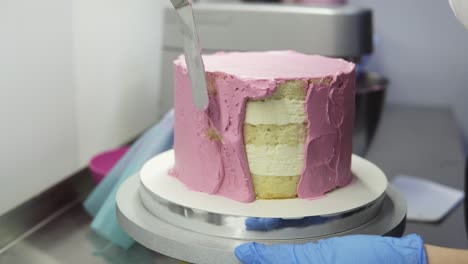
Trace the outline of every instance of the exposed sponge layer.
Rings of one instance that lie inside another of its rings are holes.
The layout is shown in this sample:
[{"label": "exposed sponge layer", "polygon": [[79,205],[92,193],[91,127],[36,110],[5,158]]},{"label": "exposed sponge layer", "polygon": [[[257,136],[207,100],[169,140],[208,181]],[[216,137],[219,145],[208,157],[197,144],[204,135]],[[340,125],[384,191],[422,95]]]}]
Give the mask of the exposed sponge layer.
[{"label": "exposed sponge layer", "polygon": [[298,182],[300,177],[299,175],[293,176],[261,176],[253,174],[252,173],[252,177],[255,188],[255,192],[258,199],[277,199],[294,198],[298,196],[296,191]]},{"label": "exposed sponge layer", "polygon": [[287,99],[285,98],[276,100],[256,101],[247,101],[245,123],[256,125],[267,124],[284,125],[292,123],[302,123],[306,121],[305,113],[304,108],[304,101]]},{"label": "exposed sponge layer", "polygon": [[258,125],[244,124],[244,140],[245,144],[260,145],[277,145],[279,144],[296,146],[305,142],[307,128],[305,123],[294,123],[280,126],[276,125]]},{"label": "exposed sponge layer", "polygon": [[271,96],[266,99],[272,100],[276,100],[285,98],[287,99],[304,101],[305,99],[305,90],[307,82],[299,80],[295,80],[293,81],[288,81],[278,85],[278,86],[275,92],[272,96]]},{"label": "exposed sponge layer", "polygon": [[300,176],[304,159],[304,145],[307,131],[304,101],[307,82],[300,80],[283,82],[278,85],[276,90],[270,97],[258,100],[251,100],[247,101],[244,129],[244,140],[247,157],[257,199],[274,199],[295,198],[297,194],[297,186]]},{"label": "exposed sponge layer", "polygon": [[295,146],[285,145],[254,145],[248,144],[246,147],[246,152],[249,163],[250,172],[257,175],[274,176],[284,176],[297,175],[301,173],[304,156],[303,143]]}]

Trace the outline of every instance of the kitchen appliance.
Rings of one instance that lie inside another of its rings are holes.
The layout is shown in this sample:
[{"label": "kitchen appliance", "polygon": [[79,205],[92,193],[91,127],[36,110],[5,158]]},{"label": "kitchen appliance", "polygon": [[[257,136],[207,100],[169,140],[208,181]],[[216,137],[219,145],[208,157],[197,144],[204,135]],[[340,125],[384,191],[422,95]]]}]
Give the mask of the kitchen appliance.
[{"label": "kitchen appliance", "polygon": [[386,96],[387,87],[389,82],[386,78],[375,72],[362,72],[358,77],[356,82],[355,111],[355,116],[353,136],[353,153],[363,156],[365,155],[377,131],[378,125],[381,117]]},{"label": "kitchen appliance", "polygon": [[[371,10],[348,5],[334,6],[310,6],[279,4],[258,4],[229,1],[225,3],[218,2],[197,3],[193,5],[201,47],[204,53],[212,53],[218,51],[255,51],[278,50],[294,50],[309,54],[318,54],[326,56],[343,58],[354,62],[359,63],[363,57],[372,53],[373,48],[372,15]],[[173,107],[173,62],[183,51],[183,37],[180,31],[177,16],[172,7],[167,7],[165,11],[163,41],[163,52],[161,77],[160,112],[164,113]],[[360,94],[357,90],[356,123],[359,127],[355,131],[354,153],[364,155],[371,141],[371,133],[367,131],[375,131],[373,120],[379,119],[368,120],[368,104],[372,104],[372,108],[382,108],[383,100],[370,101],[369,97],[383,97],[383,90]],[[370,76],[364,75],[365,79]]]},{"label": "kitchen appliance", "polygon": [[[193,5],[201,47],[204,53],[212,53],[218,51],[255,51],[278,50],[294,50],[305,53],[344,58],[358,63],[363,56],[372,52],[372,13],[370,9],[360,8],[351,6],[321,7],[277,4],[217,3],[199,3]],[[162,85],[160,106],[163,113],[173,107],[173,62],[183,51],[183,39],[180,30],[177,17],[172,7],[167,7],[165,11],[163,40]]]}]

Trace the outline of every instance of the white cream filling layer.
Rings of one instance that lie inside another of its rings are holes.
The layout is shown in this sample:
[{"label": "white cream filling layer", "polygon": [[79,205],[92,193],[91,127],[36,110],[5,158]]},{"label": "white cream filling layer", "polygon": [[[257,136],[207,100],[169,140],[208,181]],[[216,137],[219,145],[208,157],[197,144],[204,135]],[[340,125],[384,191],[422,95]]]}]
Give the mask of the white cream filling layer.
[{"label": "white cream filling layer", "polygon": [[292,100],[284,98],[279,100],[253,101],[247,102],[246,109],[245,123],[248,123],[254,125],[270,124],[277,125],[284,125],[292,123],[301,123],[305,122],[306,118],[305,116],[304,101],[298,100]]},{"label": "white cream filling layer", "polygon": [[246,150],[249,166],[251,173],[261,176],[293,176],[301,174],[304,156],[304,145],[300,144],[293,146],[283,144],[277,145],[260,145],[246,144]]}]

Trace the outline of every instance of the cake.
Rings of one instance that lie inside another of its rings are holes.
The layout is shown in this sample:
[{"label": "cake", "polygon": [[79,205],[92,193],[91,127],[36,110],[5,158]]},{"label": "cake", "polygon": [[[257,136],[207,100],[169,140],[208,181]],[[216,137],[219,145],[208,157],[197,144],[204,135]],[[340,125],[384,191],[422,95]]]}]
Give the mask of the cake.
[{"label": "cake", "polygon": [[222,196],[241,202],[251,202],[257,199],[277,199],[292,198],[311,199],[320,197],[336,188],[345,186],[351,182],[352,133],[354,114],[354,93],[355,83],[354,64],[341,59],[302,54],[292,51],[271,51],[267,52],[241,52],[217,53],[203,56],[205,66],[209,104],[204,111],[197,110],[192,101],[190,82],[184,57],[180,56],[174,63],[175,77],[175,98],[174,143],[175,163],[172,174],[191,190]]}]

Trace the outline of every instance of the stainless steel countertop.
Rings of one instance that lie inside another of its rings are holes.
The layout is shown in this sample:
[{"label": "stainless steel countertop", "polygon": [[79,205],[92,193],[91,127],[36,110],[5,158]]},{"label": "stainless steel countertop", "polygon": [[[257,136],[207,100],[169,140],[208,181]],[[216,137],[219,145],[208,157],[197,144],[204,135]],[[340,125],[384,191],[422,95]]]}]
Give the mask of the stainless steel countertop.
[{"label": "stainless steel countertop", "polygon": [[[446,108],[424,108],[392,106],[386,108],[379,129],[368,153],[367,158],[379,165],[387,174],[390,179],[396,174],[406,174],[423,177],[451,186],[463,189],[464,183],[464,155],[462,148],[461,139],[452,112]],[[73,263],[180,263],[180,261],[167,258],[151,251],[137,244],[126,251],[112,245],[92,232],[89,226],[91,219],[85,212],[80,205],[76,205],[61,215],[55,218],[24,239],[20,240],[0,255],[0,263],[37,263],[42,264]],[[427,243],[451,247],[468,248],[468,242],[465,231],[463,205],[456,208],[446,219],[436,224],[429,224],[409,222],[406,229],[406,233],[419,233]]]},{"label": "stainless steel countertop", "polygon": [[[462,139],[452,111],[446,108],[429,108],[397,107],[386,108],[386,110],[373,142],[366,157],[378,165],[387,175],[390,181],[395,175],[404,174],[421,177],[463,190],[464,184],[465,155],[463,151]],[[437,224],[407,222],[406,233],[416,233],[422,236],[427,243],[443,246],[451,247],[468,248],[468,242],[465,230],[463,204],[461,204],[447,216],[444,220]]]},{"label": "stainless steel countertop", "polygon": [[151,263],[164,263],[173,264],[182,262],[165,257],[136,244],[128,250],[124,250],[117,246],[112,245],[106,240],[96,235],[90,228],[91,219],[79,204],[67,212],[49,223],[42,228],[0,255],[0,264],[34,264],[57,264],[61,263],[78,264],[87,263],[98,264]]}]

